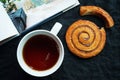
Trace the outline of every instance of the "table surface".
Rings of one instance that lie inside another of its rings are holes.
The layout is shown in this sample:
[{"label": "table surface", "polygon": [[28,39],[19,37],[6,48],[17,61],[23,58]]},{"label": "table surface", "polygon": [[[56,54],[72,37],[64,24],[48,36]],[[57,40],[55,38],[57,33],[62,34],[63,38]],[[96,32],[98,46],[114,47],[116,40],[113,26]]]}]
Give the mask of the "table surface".
[{"label": "table surface", "polygon": [[[16,55],[17,47],[21,39],[24,35],[22,35],[8,42],[1,46],[0,47],[0,80],[120,80],[120,37],[120,8],[119,3],[120,5],[120,0],[79,0],[81,4],[78,6],[53,19],[41,25],[38,24],[33,30],[38,29],[43,29],[50,30],[56,21],[62,23],[63,27],[62,28],[58,34],[58,36],[61,40],[64,46],[65,51],[65,55],[63,63],[59,69],[56,72],[49,76],[40,78],[31,76],[24,72],[19,65],[17,61]],[[106,31],[106,39],[107,37],[106,43],[104,48],[100,54],[92,58],[88,59],[82,59],[74,55],[69,51],[67,46],[66,44],[65,37],[66,31],[71,24],[76,21],[80,19],[85,19],[90,20],[94,22],[99,26],[104,26],[104,22],[100,19],[94,16],[83,16],[83,17],[79,15],[79,7],[83,5],[94,5],[99,6],[109,12],[110,14],[113,18],[115,23],[114,27],[113,27],[109,29],[105,29]]]}]

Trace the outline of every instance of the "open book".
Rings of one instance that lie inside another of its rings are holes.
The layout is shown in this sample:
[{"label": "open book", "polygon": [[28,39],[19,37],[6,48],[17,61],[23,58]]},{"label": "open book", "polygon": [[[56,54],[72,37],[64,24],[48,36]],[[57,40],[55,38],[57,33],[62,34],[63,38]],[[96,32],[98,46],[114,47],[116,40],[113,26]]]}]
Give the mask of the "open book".
[{"label": "open book", "polygon": [[[79,1],[77,0],[39,0],[40,1],[44,1],[38,4],[39,3],[34,1],[39,1],[37,0],[21,0],[22,4],[22,5],[18,3],[18,5],[21,5],[27,16],[26,25],[27,26],[26,29],[27,31],[28,28],[35,27],[33,26],[44,21],[48,20],[48,19],[61,14],[78,5],[79,5]],[[7,13],[3,7],[3,6],[0,5],[0,44],[4,43],[4,42],[8,41],[16,36],[18,36],[20,34],[16,27],[14,25]]]},{"label": "open book", "polygon": [[19,35],[19,33],[14,25],[12,21],[8,15],[6,11],[3,7],[4,6],[0,5],[0,44],[1,44],[13,38],[18,35]]}]

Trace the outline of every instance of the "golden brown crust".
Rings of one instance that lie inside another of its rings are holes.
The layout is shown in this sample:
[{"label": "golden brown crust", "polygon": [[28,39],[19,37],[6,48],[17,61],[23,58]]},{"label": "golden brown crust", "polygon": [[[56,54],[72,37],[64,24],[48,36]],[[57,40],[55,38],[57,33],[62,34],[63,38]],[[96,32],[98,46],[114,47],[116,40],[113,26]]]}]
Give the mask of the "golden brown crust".
[{"label": "golden brown crust", "polygon": [[104,46],[106,39],[106,34],[104,28],[99,29],[93,22],[86,20],[78,20],[69,27],[66,33],[66,39],[67,45],[70,51],[74,54],[82,58],[89,58],[95,56],[101,52]]},{"label": "golden brown crust", "polygon": [[102,8],[95,6],[81,6],[80,9],[80,15],[84,16],[85,15],[93,15],[100,16],[102,19],[103,17],[103,19],[106,23],[106,27],[109,28],[113,27],[114,23],[113,19],[112,18],[109,13],[102,9]]}]

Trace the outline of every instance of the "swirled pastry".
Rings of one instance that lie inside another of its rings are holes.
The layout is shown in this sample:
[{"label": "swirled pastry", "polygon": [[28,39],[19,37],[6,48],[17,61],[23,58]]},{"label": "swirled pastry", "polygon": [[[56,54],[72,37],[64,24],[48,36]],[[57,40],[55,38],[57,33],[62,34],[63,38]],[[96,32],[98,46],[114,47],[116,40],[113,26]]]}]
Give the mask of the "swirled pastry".
[{"label": "swirled pastry", "polygon": [[99,18],[103,18],[104,22],[105,21],[107,29],[108,28],[113,27],[114,23],[113,19],[112,18],[109,13],[102,9],[102,8],[95,6],[81,6],[80,9],[80,15],[84,16],[85,15],[95,15],[101,17]]},{"label": "swirled pastry", "polygon": [[68,28],[68,29],[66,33],[66,42],[68,47],[71,52],[78,56],[82,58],[89,58],[95,56],[101,52],[105,44],[106,38],[106,33],[104,29],[104,28],[99,29],[97,26],[97,25],[90,21],[86,20],[79,20],[75,22]]}]

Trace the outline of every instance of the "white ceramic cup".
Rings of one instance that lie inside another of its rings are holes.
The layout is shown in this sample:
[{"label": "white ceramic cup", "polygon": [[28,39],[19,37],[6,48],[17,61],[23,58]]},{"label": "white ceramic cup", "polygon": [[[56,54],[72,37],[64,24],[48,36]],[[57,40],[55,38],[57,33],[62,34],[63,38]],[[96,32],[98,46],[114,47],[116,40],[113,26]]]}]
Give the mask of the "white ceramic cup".
[{"label": "white ceramic cup", "polygon": [[[51,30],[52,31],[42,30],[35,30],[25,35],[20,42],[17,49],[17,59],[19,64],[24,71],[29,74],[33,76],[40,77],[48,76],[49,75],[55,72],[61,65],[63,61],[64,55],[64,49],[63,45],[61,41],[57,36],[57,34],[61,28],[62,26],[60,23],[56,22],[56,23]],[[23,58],[23,50],[24,46],[29,39],[34,36],[36,36],[37,35],[45,35],[51,37],[57,44],[59,48],[59,57],[56,63],[52,68],[42,71],[35,70],[29,67],[25,62]]]}]

